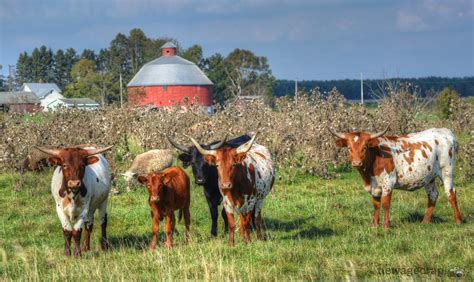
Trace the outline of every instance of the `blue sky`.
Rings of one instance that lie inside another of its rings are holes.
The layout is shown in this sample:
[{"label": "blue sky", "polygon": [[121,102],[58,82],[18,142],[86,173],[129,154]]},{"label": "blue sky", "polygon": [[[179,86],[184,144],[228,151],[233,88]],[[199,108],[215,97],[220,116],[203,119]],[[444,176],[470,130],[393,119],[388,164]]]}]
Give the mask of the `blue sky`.
[{"label": "blue sky", "polygon": [[273,0],[235,1],[220,0],[202,1],[180,0],[169,1],[157,0],[58,0],[0,0],[0,61],[5,75],[8,64],[15,64],[19,53],[25,51],[30,53],[34,47],[45,45],[55,49],[72,47],[80,51],[85,48],[97,50],[106,47],[118,32],[127,33],[131,28],[139,27],[150,37],[167,36],[177,38],[184,48],[196,43],[203,47],[205,57],[217,52],[226,55],[236,47],[253,50],[257,55],[267,56],[274,75],[278,78],[295,79],[333,79],[358,78],[362,71],[367,78],[442,76],[474,76],[474,9],[472,0],[400,0],[396,1],[380,0]]}]

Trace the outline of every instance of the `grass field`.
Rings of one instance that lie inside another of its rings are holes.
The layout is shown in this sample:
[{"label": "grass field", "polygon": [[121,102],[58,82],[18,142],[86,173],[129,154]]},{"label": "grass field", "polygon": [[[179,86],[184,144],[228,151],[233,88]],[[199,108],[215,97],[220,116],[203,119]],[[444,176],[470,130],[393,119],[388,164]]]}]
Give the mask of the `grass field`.
[{"label": "grass field", "polygon": [[[308,176],[295,176],[292,181],[284,180],[277,181],[273,192],[267,198],[263,212],[266,241],[254,241],[247,246],[239,237],[234,248],[228,247],[227,238],[222,231],[222,220],[219,221],[219,238],[211,239],[209,234],[210,218],[201,187],[192,186],[191,227],[192,242],[184,246],[184,223],[178,223],[174,249],[168,250],[161,245],[154,253],[148,251],[151,227],[145,188],[109,197],[109,238],[112,250],[104,254],[100,249],[99,242],[100,229],[96,223],[93,234],[92,249],[80,259],[64,258],[62,233],[50,193],[49,183],[52,172],[48,170],[38,174],[0,174],[0,280],[20,279],[35,280],[83,280],[87,279],[122,280],[177,280],[188,279],[211,280],[271,280],[355,279],[400,279],[404,278],[441,279],[450,278],[452,269],[463,269],[465,281],[474,280],[474,183],[458,187],[459,208],[464,218],[463,226],[456,226],[445,195],[441,192],[431,225],[420,224],[427,201],[424,189],[414,192],[395,191],[392,202],[392,228],[388,230],[370,228],[372,209],[370,197],[361,186],[359,177],[353,172],[344,173],[336,180],[324,180]],[[17,191],[11,187],[21,177],[22,184]],[[160,227],[160,243],[165,237]]]}]

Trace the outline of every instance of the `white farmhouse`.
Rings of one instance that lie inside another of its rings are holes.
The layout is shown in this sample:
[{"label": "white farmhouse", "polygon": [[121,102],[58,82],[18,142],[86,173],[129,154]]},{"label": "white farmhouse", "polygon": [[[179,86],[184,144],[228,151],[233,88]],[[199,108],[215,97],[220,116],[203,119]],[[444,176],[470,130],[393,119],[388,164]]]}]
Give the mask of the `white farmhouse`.
[{"label": "white farmhouse", "polygon": [[24,83],[20,91],[29,92],[33,92],[37,96],[40,101],[40,105],[43,111],[54,110],[55,105],[57,105],[59,100],[65,98],[61,93],[61,91],[58,86],[54,83]]}]

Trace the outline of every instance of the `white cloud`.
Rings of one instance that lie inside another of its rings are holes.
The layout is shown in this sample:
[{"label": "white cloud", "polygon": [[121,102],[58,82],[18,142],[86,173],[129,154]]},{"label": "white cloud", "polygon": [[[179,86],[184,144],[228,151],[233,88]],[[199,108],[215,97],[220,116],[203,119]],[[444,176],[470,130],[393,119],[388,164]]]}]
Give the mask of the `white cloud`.
[{"label": "white cloud", "polygon": [[415,31],[413,32],[422,31],[428,29],[428,26],[424,21],[421,16],[413,12],[403,11],[399,11],[397,14],[396,25],[397,23],[397,28],[402,31]]}]

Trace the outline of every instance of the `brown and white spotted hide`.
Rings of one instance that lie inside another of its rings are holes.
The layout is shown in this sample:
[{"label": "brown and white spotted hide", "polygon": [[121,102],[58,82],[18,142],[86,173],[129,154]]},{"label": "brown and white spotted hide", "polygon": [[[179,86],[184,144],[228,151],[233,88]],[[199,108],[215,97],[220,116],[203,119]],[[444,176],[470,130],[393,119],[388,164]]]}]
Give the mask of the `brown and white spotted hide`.
[{"label": "brown and white spotted hide", "polygon": [[[362,178],[365,189],[374,197],[374,206],[376,210],[373,220],[373,226],[378,225],[378,208],[380,204],[380,198],[382,198],[382,206],[388,215],[391,193],[394,189],[413,191],[424,186],[428,195],[428,206],[423,223],[429,223],[438,194],[435,184],[435,178],[441,177],[445,191],[455,212],[456,223],[461,223],[461,219],[456,202],[456,195],[453,183],[454,162],[457,143],[452,132],[445,128],[436,128],[421,132],[396,136],[383,136],[371,139],[371,133],[359,132],[341,133],[336,143],[339,147],[349,147],[349,158],[354,168],[358,170]],[[389,218],[385,218],[384,223],[385,228],[389,226]]]},{"label": "brown and white spotted hide", "polygon": [[229,227],[229,241],[232,246],[234,243],[234,214],[238,214],[240,218],[240,230],[241,236],[245,238],[246,242],[250,242],[250,225],[252,217],[254,211],[257,239],[261,239],[261,212],[265,198],[271,190],[274,182],[275,172],[274,164],[269,151],[266,147],[253,143],[255,135],[250,141],[236,148],[225,145],[215,150],[204,150],[198,146],[199,144],[192,139],[193,142],[203,155],[206,162],[217,167],[219,185],[219,189],[223,197],[223,203],[227,216]]},{"label": "brown and white spotted hide", "polygon": [[100,153],[107,149],[96,149],[92,147],[78,148],[51,149],[37,148],[51,154],[49,161],[57,166],[54,172],[51,183],[51,192],[56,204],[56,210],[62,226],[65,243],[64,251],[67,256],[71,255],[70,250],[71,240],[73,237],[75,245],[74,252],[75,256],[81,256],[80,242],[83,226],[86,230],[82,250],[86,251],[90,249],[90,237],[92,230],[93,220],[93,216],[96,210],[99,209],[99,216],[102,232],[101,246],[104,251],[107,247],[106,231],[107,221],[107,216],[106,212],[108,195],[110,190],[110,179],[107,160]]}]

